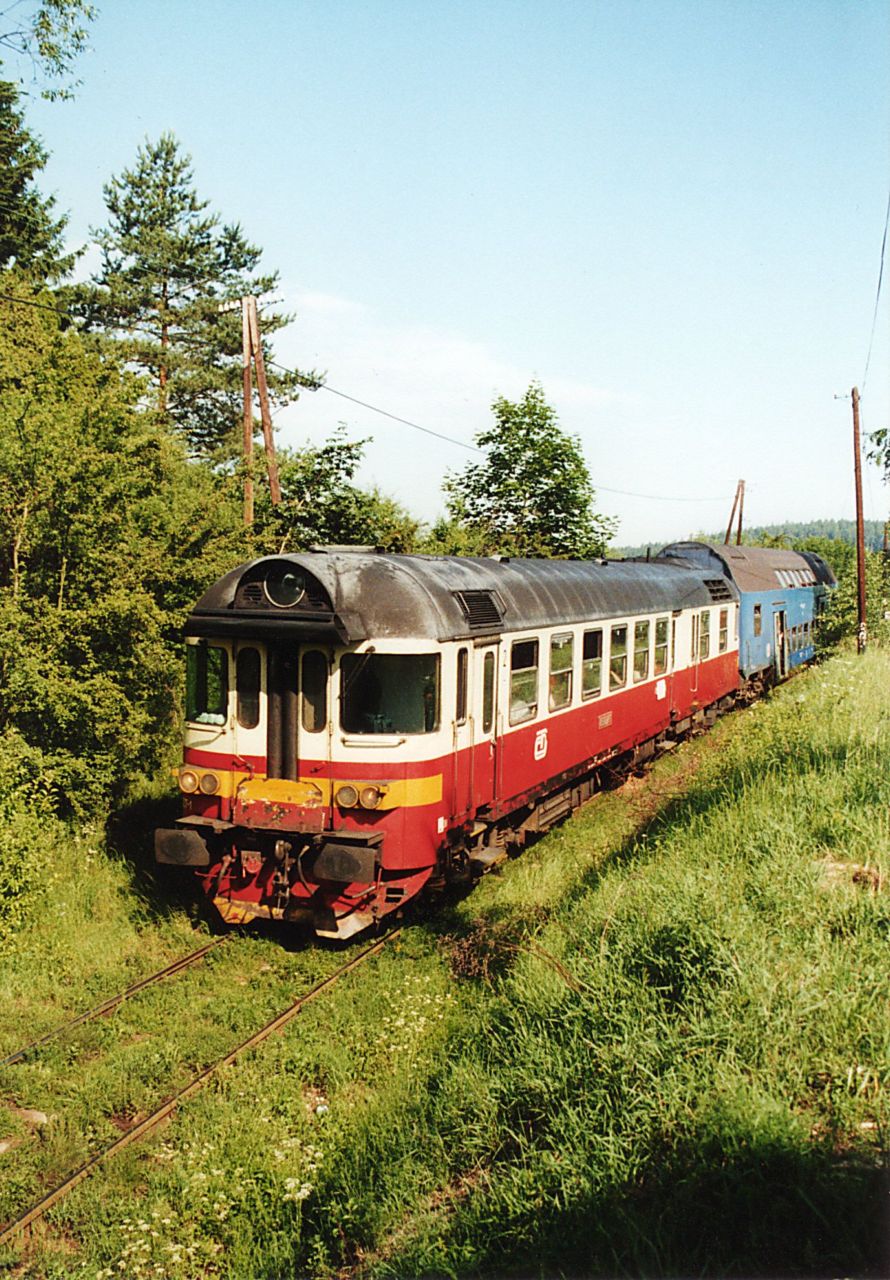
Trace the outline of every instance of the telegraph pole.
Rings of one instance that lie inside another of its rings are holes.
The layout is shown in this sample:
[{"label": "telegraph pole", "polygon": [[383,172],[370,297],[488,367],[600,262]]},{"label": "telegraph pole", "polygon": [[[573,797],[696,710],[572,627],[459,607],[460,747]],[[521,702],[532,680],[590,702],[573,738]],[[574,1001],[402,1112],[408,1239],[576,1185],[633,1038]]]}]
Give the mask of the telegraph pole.
[{"label": "telegraph pole", "polygon": [[738,519],[736,541],[736,546],[741,546],[742,540],[742,532],[743,514],[745,491],[745,480],[740,480],[738,486]]},{"label": "telegraph pole", "polygon": [[858,617],[857,650],[860,654],[865,652],[867,640],[866,595],[866,586],[865,575],[866,571],[862,490],[859,401],[859,389],[854,386],[852,390],[855,493],[856,499],[857,571],[858,595]]},{"label": "telegraph pole", "polygon": [[738,518],[736,540],[736,545],[741,545],[743,509],[744,503],[745,480],[738,480],[737,486],[724,540],[724,545],[729,545],[731,541],[733,523],[738,511]]},{"label": "telegraph pole", "polygon": [[273,506],[281,503],[281,492],[277,466],[264,360],[259,330],[256,301],[256,297],[248,297],[247,301],[249,317],[250,335],[257,377],[257,386],[259,395],[271,501]]},{"label": "telegraph pole", "polygon": [[243,393],[243,451],[245,468],[243,490],[243,521],[248,527],[252,525],[254,516],[254,502],[252,473],[251,469],[253,450],[253,427],[250,323],[247,298],[241,298],[242,329],[242,371]]}]

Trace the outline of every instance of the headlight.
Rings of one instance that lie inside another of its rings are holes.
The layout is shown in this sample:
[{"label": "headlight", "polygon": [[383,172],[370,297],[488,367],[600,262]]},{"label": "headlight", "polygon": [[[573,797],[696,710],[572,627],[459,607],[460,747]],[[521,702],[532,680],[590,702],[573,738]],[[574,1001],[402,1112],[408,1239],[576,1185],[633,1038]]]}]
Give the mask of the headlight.
[{"label": "headlight", "polygon": [[353,786],[348,784],[339,788],[336,794],[336,799],[338,806],[345,808],[353,807],[358,804],[359,796],[357,789]]},{"label": "headlight", "polygon": [[380,803],[382,796],[382,790],[378,787],[373,785],[369,785],[362,788],[359,798],[362,807],[369,809],[376,809]]},{"label": "headlight", "polygon": [[305,579],[299,571],[286,564],[279,563],[269,569],[263,583],[265,594],[273,605],[280,608],[288,608],[298,603],[305,594]]},{"label": "headlight", "polygon": [[189,769],[181,769],[179,775],[179,785],[181,790],[186,793],[193,793],[197,791],[199,783],[198,777],[196,773]]},{"label": "headlight", "polygon": [[199,786],[201,792],[206,795],[213,795],[218,791],[220,783],[217,775],[210,773],[206,773],[201,776]]}]

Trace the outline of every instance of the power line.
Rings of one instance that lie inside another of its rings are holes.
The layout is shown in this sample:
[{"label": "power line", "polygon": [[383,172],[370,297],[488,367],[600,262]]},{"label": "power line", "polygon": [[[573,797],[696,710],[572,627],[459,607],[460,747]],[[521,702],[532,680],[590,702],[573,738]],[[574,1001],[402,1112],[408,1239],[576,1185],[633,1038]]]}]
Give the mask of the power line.
[{"label": "power line", "polygon": [[873,318],[864,373],[862,381],[862,388],[864,392],[869,369],[878,314],[881,291],[888,231],[888,223],[890,223],[890,193],[888,193],[888,201],[882,240],[880,261]]},{"label": "power line", "polygon": [[[324,390],[387,418],[472,452],[481,454],[485,452],[477,446],[436,431],[352,396],[325,383],[306,378],[298,372],[272,360],[268,361],[281,371],[295,375],[302,380],[304,386],[313,391]],[[690,503],[705,502],[726,502],[726,498],[721,496],[692,498],[645,494],[616,489],[594,482],[593,486],[596,490],[618,495],[649,500]]]},{"label": "power line", "polygon": [[64,310],[36,300],[23,298],[0,292],[0,300],[4,300],[16,304],[30,306],[34,308],[45,310],[66,318],[70,318],[70,314]]},{"label": "power line", "polygon": [[[266,362],[283,372],[296,377],[306,388],[314,391],[323,390],[395,422],[470,452],[481,454],[485,451],[475,445],[432,429],[349,394],[326,383],[309,378],[305,375],[274,360]],[[593,487],[597,490],[615,495],[653,501],[691,503],[724,502],[728,499],[724,496],[702,497],[676,497],[647,494],[613,488],[593,481]],[[0,298],[10,302],[37,307],[67,317],[69,312],[32,300],[19,298],[0,292]]]}]

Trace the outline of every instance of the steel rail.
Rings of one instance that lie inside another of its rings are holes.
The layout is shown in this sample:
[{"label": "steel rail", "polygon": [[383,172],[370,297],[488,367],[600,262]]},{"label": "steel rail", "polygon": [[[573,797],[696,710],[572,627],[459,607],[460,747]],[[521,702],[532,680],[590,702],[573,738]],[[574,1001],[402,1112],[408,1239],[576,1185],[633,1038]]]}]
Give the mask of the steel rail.
[{"label": "steel rail", "polygon": [[14,1052],[0,1059],[0,1068],[19,1062],[33,1051],[61,1035],[110,1011],[135,994],[167,978],[171,977],[201,960],[212,950],[230,940],[230,934],[215,939],[189,954],[173,962],[165,968],[145,977],[119,993],[74,1017]]},{"label": "steel rail", "polygon": [[0,1248],[44,1217],[48,1211],[94,1172],[103,1163],[150,1132],[171,1115],[179,1106],[197,1093],[221,1070],[230,1065],[242,1054],[254,1048],[285,1026],[309,1003],[320,996],[344,976],[381,951],[403,931],[399,928],[361,952],[300,996],[286,1009],[220,1059],[214,1062],[151,1114],[133,1126],[111,1145],[84,1162],[29,1209],[0,1232]]}]

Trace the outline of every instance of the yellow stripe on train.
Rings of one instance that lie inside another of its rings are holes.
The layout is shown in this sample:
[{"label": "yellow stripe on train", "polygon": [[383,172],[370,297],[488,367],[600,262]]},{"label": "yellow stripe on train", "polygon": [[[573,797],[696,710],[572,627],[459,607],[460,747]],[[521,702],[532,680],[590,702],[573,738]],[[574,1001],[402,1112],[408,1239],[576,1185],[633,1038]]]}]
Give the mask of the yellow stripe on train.
[{"label": "yellow stripe on train", "polygon": [[[402,779],[358,779],[302,778],[298,780],[270,779],[262,775],[252,775],[239,771],[208,770],[186,765],[178,771],[180,788],[187,794],[200,794],[231,799],[235,794],[242,803],[264,803],[287,804],[305,807],[330,806],[333,789],[335,799],[342,790],[350,788],[359,796],[363,789],[373,786],[380,791],[380,800],[373,808],[378,811],[404,807],[419,807],[440,803],[443,795],[443,779],[441,774]],[[357,803],[340,806],[345,808],[362,807]]]}]

